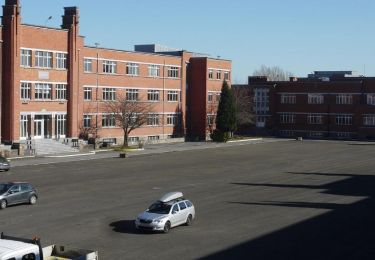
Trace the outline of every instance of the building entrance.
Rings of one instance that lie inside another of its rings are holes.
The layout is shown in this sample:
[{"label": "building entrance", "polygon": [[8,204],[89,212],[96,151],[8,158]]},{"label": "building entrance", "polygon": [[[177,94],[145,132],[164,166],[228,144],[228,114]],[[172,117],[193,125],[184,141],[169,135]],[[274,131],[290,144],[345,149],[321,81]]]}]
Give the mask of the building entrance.
[{"label": "building entrance", "polygon": [[66,114],[21,114],[20,123],[20,139],[25,140],[29,138],[35,139],[66,138]]},{"label": "building entrance", "polygon": [[34,120],[34,138],[37,139],[51,138],[51,126],[50,128],[51,122],[51,116],[49,115],[35,115]]},{"label": "building entrance", "polygon": [[44,136],[44,120],[42,119],[38,119],[34,120],[34,138],[37,139],[42,139]]}]

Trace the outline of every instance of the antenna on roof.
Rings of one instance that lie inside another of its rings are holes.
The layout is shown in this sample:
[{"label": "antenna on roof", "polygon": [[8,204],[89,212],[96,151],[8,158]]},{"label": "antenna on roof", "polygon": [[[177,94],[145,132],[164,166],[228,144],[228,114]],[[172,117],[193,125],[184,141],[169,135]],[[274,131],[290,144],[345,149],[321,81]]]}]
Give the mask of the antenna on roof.
[{"label": "antenna on roof", "polygon": [[366,64],[364,64],[363,67],[363,75],[365,78],[366,74]]},{"label": "antenna on roof", "polygon": [[49,21],[52,20],[53,17],[51,16],[49,16],[45,22],[45,27]]}]

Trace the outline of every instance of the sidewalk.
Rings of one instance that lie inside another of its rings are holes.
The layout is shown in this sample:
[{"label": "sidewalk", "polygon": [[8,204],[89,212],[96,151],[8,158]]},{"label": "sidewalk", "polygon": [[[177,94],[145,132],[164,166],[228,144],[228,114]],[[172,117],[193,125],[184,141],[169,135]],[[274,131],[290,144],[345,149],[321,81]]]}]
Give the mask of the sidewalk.
[{"label": "sidewalk", "polygon": [[[188,142],[168,144],[160,144],[146,145],[143,150],[137,150],[129,152],[127,154],[129,158],[140,155],[157,154],[182,151],[207,149],[223,147],[229,147],[233,146],[263,143],[283,141],[287,139],[265,138],[254,138],[250,139],[236,141],[232,141],[227,143],[201,142]],[[86,153],[70,154],[61,154],[41,156],[29,157],[10,158],[12,167],[32,165],[38,165],[68,162],[86,160],[90,160],[110,158],[118,158],[120,153],[110,150],[106,150],[104,151],[94,151]]]}]

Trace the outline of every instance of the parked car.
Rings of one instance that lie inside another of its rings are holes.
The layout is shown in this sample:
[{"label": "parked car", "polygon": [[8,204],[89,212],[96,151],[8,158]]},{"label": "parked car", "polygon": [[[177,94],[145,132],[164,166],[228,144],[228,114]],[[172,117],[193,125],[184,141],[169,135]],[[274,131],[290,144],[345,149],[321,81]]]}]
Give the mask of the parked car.
[{"label": "parked car", "polygon": [[0,170],[7,171],[10,169],[10,162],[4,157],[0,156]]},{"label": "parked car", "polygon": [[135,225],[137,229],[146,230],[157,231],[161,231],[167,234],[171,228],[184,224],[191,225],[195,217],[195,210],[194,206],[192,202],[184,198],[182,192],[170,192],[161,197],[159,200],[154,203],[145,211],[139,215],[135,221]]},{"label": "parked car", "polygon": [[37,202],[38,197],[36,189],[30,184],[25,182],[11,182],[9,183],[0,183],[0,209],[4,209],[9,205],[21,204],[26,203],[33,205]]}]

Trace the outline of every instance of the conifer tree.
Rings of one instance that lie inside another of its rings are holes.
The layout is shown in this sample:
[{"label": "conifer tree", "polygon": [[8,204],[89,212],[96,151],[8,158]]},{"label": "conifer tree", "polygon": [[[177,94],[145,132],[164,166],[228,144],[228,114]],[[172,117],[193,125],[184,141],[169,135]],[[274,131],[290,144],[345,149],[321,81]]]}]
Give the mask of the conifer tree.
[{"label": "conifer tree", "polygon": [[236,111],[235,104],[232,92],[228,85],[226,81],[224,81],[222,87],[219,105],[218,108],[216,119],[216,129],[223,133],[227,133],[231,136],[232,136],[232,132],[236,130]]}]

